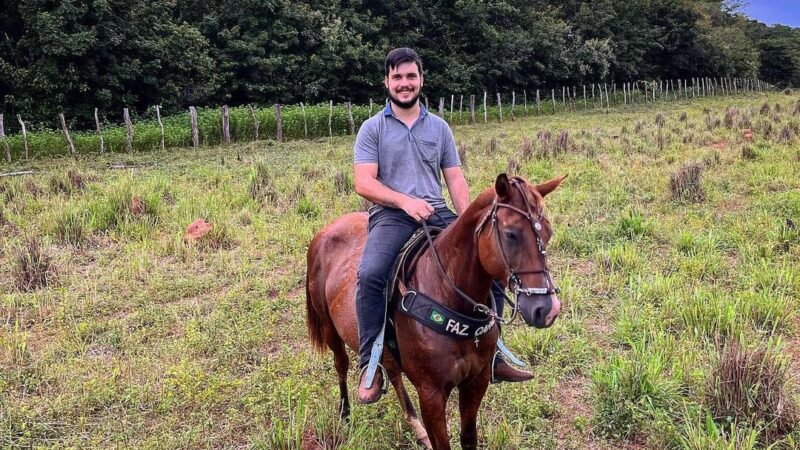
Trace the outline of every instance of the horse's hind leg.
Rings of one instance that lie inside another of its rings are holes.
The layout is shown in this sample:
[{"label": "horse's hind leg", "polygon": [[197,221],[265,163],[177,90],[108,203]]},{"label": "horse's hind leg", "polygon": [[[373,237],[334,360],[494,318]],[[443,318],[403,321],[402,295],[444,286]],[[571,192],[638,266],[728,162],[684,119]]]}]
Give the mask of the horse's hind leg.
[{"label": "horse's hind leg", "polygon": [[328,336],[327,343],[334,355],[334,361],[339,383],[340,395],[339,411],[342,419],[347,421],[350,414],[350,405],[348,396],[347,379],[347,373],[349,369],[349,359],[343,340],[334,332]]},{"label": "horse's hind leg", "polygon": [[387,363],[386,368],[389,379],[395,390],[403,410],[405,420],[413,430],[417,438],[418,442],[425,446],[426,449],[431,449],[432,447],[425,428],[417,416],[414,406],[405,388],[402,378],[401,372],[391,363]]}]

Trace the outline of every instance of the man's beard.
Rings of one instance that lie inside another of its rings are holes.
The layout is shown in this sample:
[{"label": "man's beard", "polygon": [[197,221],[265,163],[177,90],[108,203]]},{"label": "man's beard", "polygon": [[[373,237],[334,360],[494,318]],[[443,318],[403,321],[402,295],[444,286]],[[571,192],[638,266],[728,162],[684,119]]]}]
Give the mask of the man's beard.
[{"label": "man's beard", "polygon": [[395,105],[403,109],[409,109],[413,107],[417,102],[420,96],[419,90],[416,95],[408,101],[404,102],[392,95],[391,91],[388,91],[389,98]]}]

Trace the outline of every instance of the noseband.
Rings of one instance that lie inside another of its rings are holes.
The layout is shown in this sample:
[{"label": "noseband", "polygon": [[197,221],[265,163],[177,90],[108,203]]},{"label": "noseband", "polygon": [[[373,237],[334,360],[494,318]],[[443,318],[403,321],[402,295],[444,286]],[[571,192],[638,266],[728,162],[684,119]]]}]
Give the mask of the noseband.
[{"label": "noseband", "polygon": [[[509,274],[508,285],[518,301],[520,293],[528,296],[537,295],[550,295],[557,294],[561,291],[555,284],[549,272],[546,258],[547,254],[541,234],[542,226],[541,222],[542,216],[538,211],[535,216],[528,201],[524,201],[526,211],[507,203],[500,203],[496,195],[492,207],[478,226],[475,232],[476,239],[479,237],[485,226],[490,220],[500,252],[501,258]],[[502,240],[500,226],[497,217],[497,213],[500,208],[506,208],[525,217],[530,224],[536,238],[537,249],[542,259],[543,268],[539,270],[518,270],[509,261]],[[523,285],[520,276],[527,274],[542,274],[545,283],[545,287],[527,287]],[[527,198],[518,180],[511,178],[510,183],[518,190],[523,199]],[[511,321],[516,316],[517,304],[512,304],[513,308]]]}]

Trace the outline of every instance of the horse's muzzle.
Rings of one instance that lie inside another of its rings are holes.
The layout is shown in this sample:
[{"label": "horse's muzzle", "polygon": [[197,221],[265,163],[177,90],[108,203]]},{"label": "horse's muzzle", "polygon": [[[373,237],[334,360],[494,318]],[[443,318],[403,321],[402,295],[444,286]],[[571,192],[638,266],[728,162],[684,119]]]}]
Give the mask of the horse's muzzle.
[{"label": "horse's muzzle", "polygon": [[517,300],[520,313],[527,324],[539,328],[547,328],[551,326],[560,313],[561,309],[561,303],[556,294],[539,294],[527,295],[523,294],[518,296]]}]

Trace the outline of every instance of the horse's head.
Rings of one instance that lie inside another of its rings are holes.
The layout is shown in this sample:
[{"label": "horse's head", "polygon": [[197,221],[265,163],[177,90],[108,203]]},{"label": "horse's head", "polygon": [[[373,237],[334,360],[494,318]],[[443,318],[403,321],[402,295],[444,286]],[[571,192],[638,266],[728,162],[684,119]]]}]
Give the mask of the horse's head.
[{"label": "horse's head", "polygon": [[565,177],[556,178],[535,186],[520,177],[509,178],[503,173],[496,178],[494,200],[476,230],[481,265],[495,279],[507,280],[507,286],[515,294],[520,313],[527,324],[541,329],[552,325],[560,312],[561,304],[557,296],[558,290],[549,272],[546,257],[546,247],[552,235],[552,228],[544,212],[543,197],[553,191]]}]

